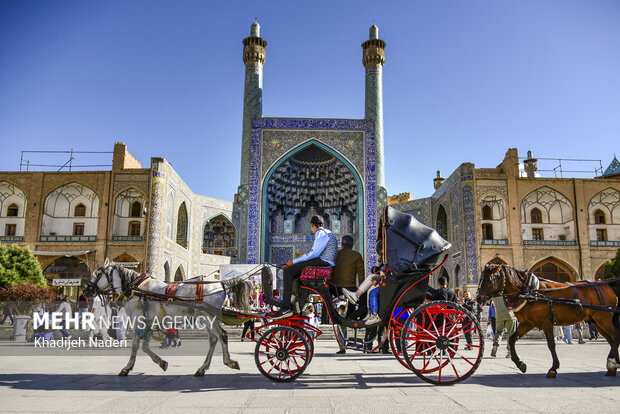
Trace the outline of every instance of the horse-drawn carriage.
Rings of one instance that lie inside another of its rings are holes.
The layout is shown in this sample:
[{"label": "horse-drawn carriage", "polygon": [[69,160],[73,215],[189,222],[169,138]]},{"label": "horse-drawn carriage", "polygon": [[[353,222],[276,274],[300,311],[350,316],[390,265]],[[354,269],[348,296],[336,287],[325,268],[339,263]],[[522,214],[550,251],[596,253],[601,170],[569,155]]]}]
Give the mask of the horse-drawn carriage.
[{"label": "horse-drawn carriage", "polygon": [[[338,341],[344,346],[340,328],[345,327],[353,330],[374,328],[385,334],[378,337],[377,351],[387,340],[393,354],[399,363],[425,381],[436,384],[452,384],[468,378],[477,368],[483,355],[484,341],[477,319],[463,307],[456,303],[444,301],[425,302],[430,275],[440,270],[447,260],[450,243],[441,238],[436,231],[418,222],[413,216],[398,211],[388,206],[384,210],[380,221],[377,251],[383,263],[387,264],[386,278],[379,285],[379,315],[382,321],[369,326],[363,321],[340,316],[334,305],[332,294],[335,290],[330,279],[331,268],[306,268],[302,273],[296,296],[297,308],[300,312],[311,299],[320,299],[334,329]],[[270,321],[255,329],[260,335],[256,341],[255,360],[259,371],[270,380],[281,382],[293,380],[303,373],[311,361],[314,353],[314,340],[323,333],[310,323],[302,311],[293,316]],[[270,272],[266,267],[263,271],[263,293],[272,291]],[[264,300],[275,307],[280,303],[267,295]],[[465,337],[471,335],[472,343],[468,344]],[[252,339],[249,332],[247,338]]]},{"label": "horse-drawn carriage", "polygon": [[[448,251],[451,245],[434,230],[420,223],[412,216],[387,206],[383,211],[379,226],[377,248],[382,263],[387,266],[386,277],[379,285],[379,316],[382,320],[373,325],[341,316],[334,306],[330,268],[306,268],[295,294],[298,313],[284,319],[270,320],[271,313],[261,313],[224,310],[225,320],[238,322],[251,318],[263,320],[264,324],[254,331],[259,334],[255,349],[255,362],[260,372],[270,380],[279,382],[292,381],[301,375],[310,363],[314,354],[314,340],[323,333],[310,323],[302,311],[308,302],[317,298],[322,302],[339,340],[343,340],[338,331],[341,326],[355,330],[374,328],[384,332],[379,339],[377,348],[387,341],[397,361],[425,381],[435,384],[445,385],[460,382],[473,374],[481,362],[484,348],[484,339],[478,321],[468,310],[456,303],[445,301],[425,302],[430,276],[441,269],[448,258]],[[242,279],[224,281],[221,285],[185,284],[171,295],[169,285],[154,279],[145,282],[138,274],[132,275],[126,270],[103,266],[93,277],[89,285],[90,291],[115,290],[137,300],[135,313],[144,312],[145,306],[140,301],[164,301],[204,307],[222,308],[227,289],[236,289],[237,299],[249,292],[249,288],[239,289],[244,284]],[[238,364],[230,359],[226,344],[226,333],[219,324],[207,333],[223,342],[224,364],[237,369]],[[263,267],[263,291],[266,302],[274,306],[280,304],[271,296],[273,279],[268,267]],[[133,367],[140,338],[135,337],[129,364],[119,374],[126,375]],[[215,343],[211,341],[206,360],[195,375],[202,375],[209,366]],[[148,336],[142,347],[163,370],[168,365],[148,349]],[[165,305],[160,305],[158,313],[166,312]]]}]

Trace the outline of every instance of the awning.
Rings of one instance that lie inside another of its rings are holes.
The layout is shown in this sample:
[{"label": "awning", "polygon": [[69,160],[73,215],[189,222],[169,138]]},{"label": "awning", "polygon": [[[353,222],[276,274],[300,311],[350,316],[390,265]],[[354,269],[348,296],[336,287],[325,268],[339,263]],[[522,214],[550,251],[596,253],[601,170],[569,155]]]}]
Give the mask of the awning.
[{"label": "awning", "polygon": [[73,256],[79,256],[84,255],[90,252],[91,251],[70,251],[66,252],[50,251],[35,251],[33,252],[35,255],[42,256],[64,256],[68,257]]}]

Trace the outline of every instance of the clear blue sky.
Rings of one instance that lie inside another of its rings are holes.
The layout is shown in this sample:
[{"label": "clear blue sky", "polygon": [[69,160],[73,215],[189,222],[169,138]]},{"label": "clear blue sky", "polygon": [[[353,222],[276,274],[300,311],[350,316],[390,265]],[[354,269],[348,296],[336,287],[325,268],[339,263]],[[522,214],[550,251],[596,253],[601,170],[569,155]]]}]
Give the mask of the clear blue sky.
[{"label": "clear blue sky", "polygon": [[[620,2],[615,0],[413,1],[171,1],[41,1],[1,0],[0,9],[0,170],[18,170],[21,150],[65,150],[112,151],[113,141],[127,142],[130,151],[147,167],[151,157],[164,156],[196,193],[232,200],[239,181],[244,66],[241,58],[243,38],[249,35],[250,25],[257,16],[268,44],[264,78],[264,116],[356,118],[364,117],[364,76],[360,44],[368,37],[368,27],[375,22],[387,44],[384,74],[384,103],[386,182],[389,194],[411,191],[416,198],[430,195],[436,169],[447,175],[463,162],[473,162],[480,167],[493,167],[501,162],[508,147],[518,147],[521,156],[530,148],[539,157],[589,158],[602,159],[605,169],[615,152],[620,153]],[[76,162],[96,162],[86,156]]]}]

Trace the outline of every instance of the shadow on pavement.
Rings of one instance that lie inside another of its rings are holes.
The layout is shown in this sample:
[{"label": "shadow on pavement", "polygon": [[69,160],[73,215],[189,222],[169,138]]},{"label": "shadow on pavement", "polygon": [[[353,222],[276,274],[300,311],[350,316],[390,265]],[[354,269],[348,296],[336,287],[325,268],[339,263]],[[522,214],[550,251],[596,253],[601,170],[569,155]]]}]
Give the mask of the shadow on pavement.
[{"label": "shadow on pavement", "polygon": [[[432,387],[412,374],[328,374],[316,375],[306,374],[289,383],[273,383],[259,374],[208,374],[204,377],[194,377],[190,375],[146,375],[137,373],[124,378],[112,375],[60,374],[0,374],[0,386],[16,389],[54,391],[58,390],[121,391],[137,392],[146,391],[166,391],[199,392],[231,390],[348,389]],[[557,379],[546,379],[543,374],[522,374],[518,373],[489,375],[474,375],[464,382],[468,384],[477,384],[497,388],[518,388],[531,387],[546,388],[579,386],[589,388],[620,386],[620,377],[605,377],[602,371],[595,373],[559,373]],[[459,384],[451,386],[458,388]]]}]

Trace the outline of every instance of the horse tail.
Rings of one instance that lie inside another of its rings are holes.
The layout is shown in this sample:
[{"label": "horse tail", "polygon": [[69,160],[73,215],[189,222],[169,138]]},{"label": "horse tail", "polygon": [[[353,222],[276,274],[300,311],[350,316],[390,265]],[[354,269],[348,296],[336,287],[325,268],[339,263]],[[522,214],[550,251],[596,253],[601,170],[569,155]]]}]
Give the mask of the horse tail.
[{"label": "horse tail", "polygon": [[250,297],[252,284],[243,277],[238,276],[232,278],[226,279],[221,282],[225,289],[231,291],[233,294],[232,306],[246,311],[251,311],[251,306],[249,301]]}]

